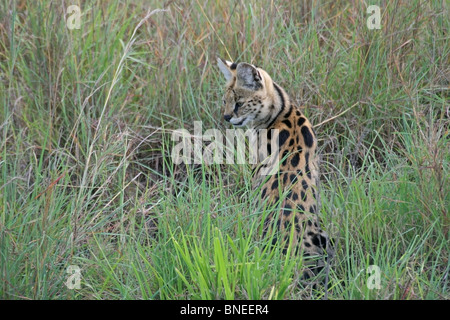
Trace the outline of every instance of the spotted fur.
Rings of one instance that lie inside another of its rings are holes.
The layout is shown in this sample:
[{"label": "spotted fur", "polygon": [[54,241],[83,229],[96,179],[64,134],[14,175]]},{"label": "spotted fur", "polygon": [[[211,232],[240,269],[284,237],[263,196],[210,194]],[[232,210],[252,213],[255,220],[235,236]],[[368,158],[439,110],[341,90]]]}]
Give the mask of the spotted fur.
[{"label": "spotted fur", "polygon": [[272,205],[279,209],[270,213],[264,222],[264,229],[265,233],[275,229],[285,244],[289,242],[291,231],[295,232],[293,239],[295,251],[301,250],[305,255],[322,255],[326,252],[328,235],[321,229],[318,214],[318,179],[317,140],[312,125],[297,106],[292,104],[287,94],[263,69],[247,63],[232,63],[218,58],[218,66],[227,80],[226,88],[223,100],[225,112],[224,119],[237,127],[245,126],[255,129],[258,133],[266,131],[268,144],[267,148],[269,153],[273,152],[270,145],[273,129],[278,129],[278,150],[280,166],[276,173],[267,177],[258,175],[258,171],[264,166],[259,165],[255,166],[253,179],[254,187],[261,191],[261,200],[267,205]]}]

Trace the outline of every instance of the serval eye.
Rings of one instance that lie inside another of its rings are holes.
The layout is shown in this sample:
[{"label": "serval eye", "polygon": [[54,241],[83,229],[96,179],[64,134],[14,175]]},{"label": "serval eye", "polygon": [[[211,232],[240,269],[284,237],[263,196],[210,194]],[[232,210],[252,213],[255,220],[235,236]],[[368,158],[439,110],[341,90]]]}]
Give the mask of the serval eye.
[{"label": "serval eye", "polygon": [[241,102],[236,102],[234,110],[234,112],[237,112],[238,108],[239,108],[243,105],[242,104]]}]

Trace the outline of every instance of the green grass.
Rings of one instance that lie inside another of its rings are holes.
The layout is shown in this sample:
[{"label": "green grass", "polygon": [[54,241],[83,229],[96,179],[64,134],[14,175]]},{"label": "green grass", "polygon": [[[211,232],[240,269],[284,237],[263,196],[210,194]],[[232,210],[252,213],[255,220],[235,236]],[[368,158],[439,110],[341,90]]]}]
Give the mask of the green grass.
[{"label": "green grass", "polygon": [[[68,30],[63,15],[69,3],[10,1],[0,3],[0,298],[6,299],[449,299],[449,211],[450,204],[449,89],[449,8],[445,1],[358,1],[354,3],[328,1],[304,2],[270,2],[263,7],[259,1],[201,1],[181,2],[135,1],[128,3],[93,1],[81,2],[81,30]],[[224,82],[215,64],[216,55],[227,59],[252,62],[264,68],[287,90],[314,124],[319,138],[321,158],[321,215],[324,227],[335,240],[336,255],[329,268],[329,291],[312,292],[300,284],[302,258],[282,254],[280,248],[267,250],[270,239],[261,239],[261,217],[270,210],[255,204],[247,165],[175,165],[171,158],[173,130],[184,128],[193,133],[193,121],[203,121],[203,129],[226,129],[220,108]],[[381,30],[367,30],[367,4],[379,4],[382,13]],[[72,290],[66,287],[69,265],[81,267],[81,288]],[[381,274],[380,289],[368,289],[369,265],[379,266]],[[144,19],[147,11],[157,9],[169,9]]]}]

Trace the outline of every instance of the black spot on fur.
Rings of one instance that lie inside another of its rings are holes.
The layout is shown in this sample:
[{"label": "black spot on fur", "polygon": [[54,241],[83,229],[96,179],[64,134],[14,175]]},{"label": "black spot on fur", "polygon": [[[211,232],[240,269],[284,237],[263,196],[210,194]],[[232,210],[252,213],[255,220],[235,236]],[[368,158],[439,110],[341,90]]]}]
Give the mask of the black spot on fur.
[{"label": "black spot on fur", "polygon": [[305,170],[308,178],[311,179],[311,174],[309,166],[309,152],[306,152],[305,157]]},{"label": "black spot on fur", "polygon": [[297,116],[300,116],[301,112],[300,114],[300,111],[297,110],[296,113]]},{"label": "black spot on fur", "polygon": [[305,201],[303,202],[307,201],[307,196],[305,192],[303,191],[301,191],[301,197],[302,201]]},{"label": "black spot on fur", "polygon": [[280,147],[285,143],[288,138],[289,138],[290,134],[288,130],[282,130],[279,135],[279,147]]},{"label": "black spot on fur", "polygon": [[302,186],[306,191],[308,187],[308,186],[307,182],[304,180],[301,181]]},{"label": "black spot on fur", "polygon": [[297,208],[299,211],[299,213],[303,214],[305,210],[303,205],[299,204],[298,203]]},{"label": "black spot on fur", "polygon": [[[285,118],[289,118],[291,114],[293,108],[291,104],[289,111],[286,113]],[[291,125],[288,126],[291,127]]]},{"label": "black spot on fur", "polygon": [[294,168],[295,167],[299,164],[300,157],[299,159],[299,153],[294,153],[296,154],[292,157],[291,164]]},{"label": "black spot on fur", "polygon": [[285,150],[282,155],[282,166],[286,166],[288,157],[288,152],[289,151]]},{"label": "black spot on fur", "polygon": [[235,70],[237,68],[237,64],[236,63],[232,63],[230,67],[231,70]]},{"label": "black spot on fur", "polygon": [[294,201],[298,199],[298,195],[295,191],[292,195],[292,198]]},{"label": "black spot on fur", "polygon": [[279,180],[275,179],[271,187],[272,191],[273,190],[278,188],[278,181]]},{"label": "black spot on fur", "polygon": [[317,209],[316,205],[312,205],[310,208],[310,212],[314,214],[316,214]]},{"label": "black spot on fur", "polygon": [[286,197],[287,195],[287,199],[288,197],[290,199],[292,195],[292,190],[290,190],[292,189],[288,190]]},{"label": "black spot on fur", "polygon": [[288,128],[292,128],[292,123],[288,120],[283,120],[282,123],[284,123]]},{"label": "black spot on fur", "polygon": [[272,244],[274,247],[277,243],[277,239],[275,236],[272,240]]},{"label": "black spot on fur", "polygon": [[283,176],[283,184],[286,185],[288,177],[288,173],[284,173]]},{"label": "black spot on fur", "polygon": [[290,177],[290,181],[293,183],[296,181],[297,177],[295,174],[291,174]]},{"label": "black spot on fur", "polygon": [[307,247],[311,247],[311,244],[307,242],[304,242],[305,246]]},{"label": "black spot on fur", "polygon": [[292,139],[294,138],[290,139],[289,144],[289,146],[292,146],[294,143],[294,139]]},{"label": "black spot on fur", "polygon": [[321,248],[326,248],[326,238],[323,236],[319,234],[316,234],[312,239],[312,243],[316,246],[320,247]]},{"label": "black spot on fur", "polygon": [[264,189],[261,194],[261,198],[264,198],[266,194],[267,190],[267,188],[264,188]]},{"label": "black spot on fur", "polygon": [[300,127],[303,125],[306,119],[304,117],[300,117],[298,120],[297,125]]},{"label": "black spot on fur", "polygon": [[287,204],[286,204],[284,208],[283,213],[285,216],[289,216],[291,214],[292,210],[292,209],[291,205]]},{"label": "black spot on fur", "polygon": [[311,132],[307,126],[303,126],[301,129],[301,132],[303,136],[306,146],[310,148],[312,147],[314,142],[314,138]]}]

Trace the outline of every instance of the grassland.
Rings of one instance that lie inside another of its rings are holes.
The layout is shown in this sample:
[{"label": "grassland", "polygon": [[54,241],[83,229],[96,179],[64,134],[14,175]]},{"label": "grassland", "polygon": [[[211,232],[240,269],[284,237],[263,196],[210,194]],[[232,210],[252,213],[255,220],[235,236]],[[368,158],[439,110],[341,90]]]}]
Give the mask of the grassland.
[{"label": "grassland", "polygon": [[[0,298],[5,299],[349,299],[449,299],[449,209],[450,205],[449,88],[449,10],[447,1],[266,1],[137,1],[9,1],[0,2]],[[175,165],[171,158],[173,130],[183,128],[192,132],[194,121],[203,121],[203,128],[227,129],[220,107],[224,80],[215,65],[216,55],[231,60],[252,62],[264,68],[285,88],[313,122],[319,138],[321,159],[321,214],[324,227],[336,242],[336,257],[330,262],[328,290],[312,294],[298,285],[302,258],[282,255],[280,250],[267,251],[260,235],[260,218],[265,209],[253,206],[248,165]],[[366,8],[370,3],[381,6],[381,29],[368,30]],[[68,5],[77,4],[81,9],[81,28],[70,30],[66,24]],[[74,265],[81,267],[81,289],[67,289],[68,267]],[[380,289],[368,289],[368,266],[376,264],[381,272]],[[145,17],[152,9],[168,10]]]}]

